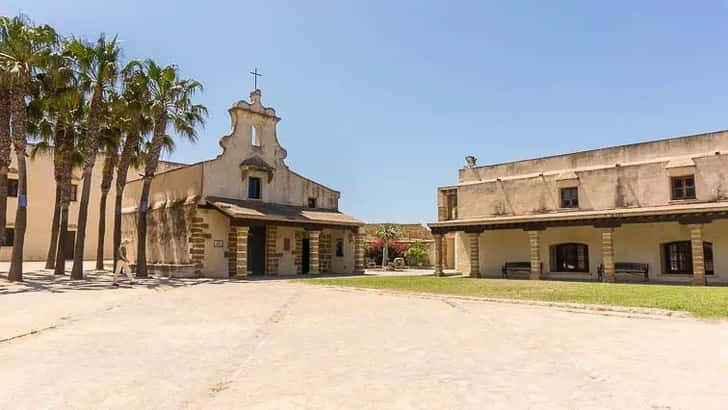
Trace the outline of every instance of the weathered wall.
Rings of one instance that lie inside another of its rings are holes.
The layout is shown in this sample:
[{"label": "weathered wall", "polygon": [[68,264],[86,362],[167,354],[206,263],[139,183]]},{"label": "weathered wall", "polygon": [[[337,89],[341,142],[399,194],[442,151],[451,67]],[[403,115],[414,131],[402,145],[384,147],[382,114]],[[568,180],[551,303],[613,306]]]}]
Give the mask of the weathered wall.
[{"label": "weathered wall", "polygon": [[[178,201],[165,206],[152,209],[148,212],[147,249],[147,259],[149,263],[180,264],[188,264],[192,262],[190,256],[190,244],[189,239],[192,220],[196,212],[196,205]],[[122,238],[131,241],[127,248],[128,254],[132,262],[136,261],[138,213],[134,212],[124,213],[122,220]]]},{"label": "weathered wall", "polygon": [[[202,162],[185,167],[159,173],[153,179],[150,187],[149,204],[150,208],[160,207],[169,202],[185,201],[189,201],[195,198],[199,199],[202,191],[203,169]],[[123,202],[123,206],[127,212],[138,207],[143,183],[142,179],[138,179],[128,183],[125,189]]]},{"label": "weathered wall", "polygon": [[[543,214],[560,211],[560,188],[577,186],[579,193],[579,210],[600,210],[667,205],[672,204],[670,188],[670,176],[695,175],[696,198],[693,202],[728,201],[728,132],[693,137],[648,143],[511,163],[460,170],[460,183],[457,187],[458,219],[514,215]],[[439,195],[439,207],[444,208],[444,195]],[[454,188],[440,188],[440,192]]]},{"label": "weathered wall", "polygon": [[[330,247],[331,263],[331,273],[352,273],[354,269],[354,236],[352,232],[347,230],[327,230],[331,237]],[[343,240],[343,256],[336,256],[336,243],[337,239]]]}]

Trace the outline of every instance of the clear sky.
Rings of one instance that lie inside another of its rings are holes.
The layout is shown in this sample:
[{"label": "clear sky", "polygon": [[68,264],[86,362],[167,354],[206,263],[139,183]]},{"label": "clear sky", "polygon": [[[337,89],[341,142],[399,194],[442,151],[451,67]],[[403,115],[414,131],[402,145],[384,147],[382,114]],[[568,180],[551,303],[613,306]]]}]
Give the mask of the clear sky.
[{"label": "clear sky", "polygon": [[197,145],[180,144],[170,159],[188,163],[216,156],[219,138],[230,130],[227,108],[235,101],[247,97],[253,85],[248,71],[257,66],[264,75],[260,84],[265,104],[274,107],[282,118],[278,133],[292,169],[342,192],[341,209],[365,221],[427,222],[435,219],[436,186],[454,184],[465,156],[471,154],[485,164],[728,128],[728,2],[722,1],[464,1],[258,1],[89,0],[0,0],[2,14],[26,13],[38,23],[49,23],[63,33],[92,38],[101,32],[120,35],[127,59],[152,57],[160,63],[177,63],[185,75],[200,80],[207,88],[200,99],[211,113]]}]

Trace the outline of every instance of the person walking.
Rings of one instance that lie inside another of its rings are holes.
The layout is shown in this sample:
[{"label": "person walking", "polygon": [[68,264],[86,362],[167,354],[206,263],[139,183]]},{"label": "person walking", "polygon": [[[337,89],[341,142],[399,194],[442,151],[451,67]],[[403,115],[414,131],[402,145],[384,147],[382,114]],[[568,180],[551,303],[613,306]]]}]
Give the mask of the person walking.
[{"label": "person walking", "polygon": [[126,239],[121,242],[119,249],[118,248],[117,252],[118,259],[116,268],[113,274],[113,281],[112,286],[117,287],[119,286],[117,279],[119,274],[123,271],[127,276],[129,280],[130,284],[134,284],[134,278],[132,274],[127,255],[126,245],[130,242]]}]

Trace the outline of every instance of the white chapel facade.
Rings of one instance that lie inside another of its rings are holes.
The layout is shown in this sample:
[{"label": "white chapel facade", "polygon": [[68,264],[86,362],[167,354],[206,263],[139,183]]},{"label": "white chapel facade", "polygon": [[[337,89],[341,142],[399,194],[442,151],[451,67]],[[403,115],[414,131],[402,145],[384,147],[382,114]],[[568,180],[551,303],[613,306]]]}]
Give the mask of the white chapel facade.
[{"label": "white chapel facade", "polygon": [[[362,272],[364,268],[364,231],[360,232],[361,222],[339,210],[339,192],[300,175],[289,169],[285,162],[288,152],[279,144],[276,128],[280,119],[274,110],[262,104],[260,89],[250,93],[250,101],[239,101],[229,109],[232,125],[230,134],[219,139],[222,153],[213,159],[159,173],[153,178],[149,203],[147,257],[151,270],[185,272],[191,275],[215,277],[229,277],[245,275],[290,275],[310,273],[349,273]],[[142,180],[129,182],[125,191],[123,237],[135,242],[137,210]],[[137,244],[132,243],[128,248],[132,254]]]}]

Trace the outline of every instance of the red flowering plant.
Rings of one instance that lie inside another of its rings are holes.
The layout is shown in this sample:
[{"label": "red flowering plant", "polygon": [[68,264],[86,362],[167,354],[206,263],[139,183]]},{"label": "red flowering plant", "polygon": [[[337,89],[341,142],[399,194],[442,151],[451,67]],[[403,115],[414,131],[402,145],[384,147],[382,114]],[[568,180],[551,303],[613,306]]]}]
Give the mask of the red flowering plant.
[{"label": "red flowering plant", "polygon": [[[378,239],[373,241],[368,244],[367,257],[373,259],[377,265],[382,265],[383,249],[383,241]],[[409,247],[409,244],[398,242],[390,242],[388,248],[388,260],[390,261],[397,257],[402,257]]]}]

